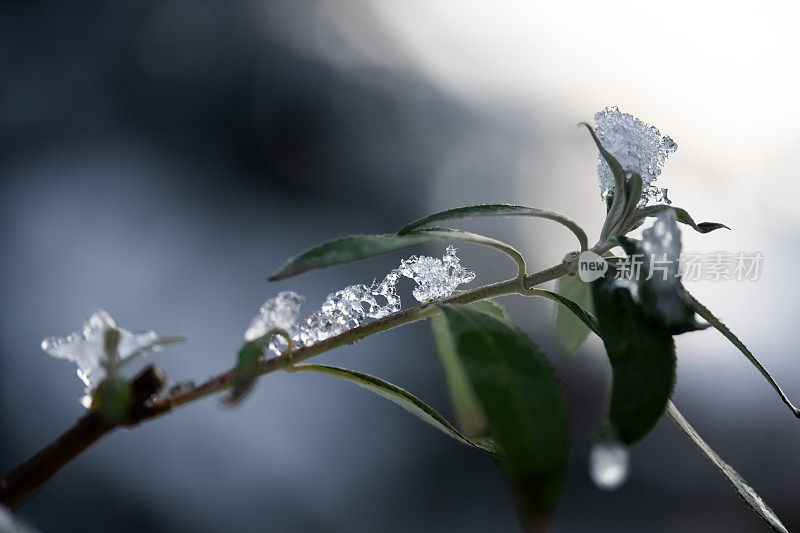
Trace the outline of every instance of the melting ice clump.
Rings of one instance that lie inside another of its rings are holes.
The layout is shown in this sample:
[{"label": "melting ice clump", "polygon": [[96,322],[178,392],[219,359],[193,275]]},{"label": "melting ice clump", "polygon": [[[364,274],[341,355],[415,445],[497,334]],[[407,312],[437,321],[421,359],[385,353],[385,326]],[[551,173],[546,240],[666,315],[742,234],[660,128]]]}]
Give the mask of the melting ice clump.
[{"label": "melting ice clump", "polygon": [[[81,330],[70,334],[65,337],[47,337],[40,343],[43,350],[52,356],[74,362],[78,366],[77,375],[86,386],[85,393],[80,402],[88,408],[91,402],[91,392],[105,377],[109,371],[115,371],[137,357],[149,352],[162,350],[164,344],[177,341],[177,339],[159,337],[153,330],[135,334],[117,325],[113,318],[105,310],[98,310],[85,321]],[[105,336],[108,329],[116,329],[119,333],[119,342],[114,353],[106,353]]]},{"label": "melting ice clump", "polygon": [[418,285],[413,291],[413,296],[420,302],[439,299],[447,296],[455,290],[458,285],[470,282],[475,278],[474,272],[468,271],[461,266],[460,261],[456,254],[456,249],[450,246],[441,260],[425,256],[413,256],[407,260],[402,260],[399,270],[402,275],[415,281]]},{"label": "melting ice clump", "polygon": [[[658,129],[641,121],[632,115],[620,112],[617,107],[608,107],[595,114],[596,133],[603,145],[619,162],[628,175],[635,172],[641,175],[643,181],[642,206],[652,200],[658,203],[671,203],[667,196],[667,189],[658,187],[655,183],[667,158],[677,150],[677,144],[668,136],[662,135]],[[599,159],[598,170],[601,192],[604,198],[614,191],[615,181],[611,169],[601,155]]]},{"label": "melting ice clump", "polygon": [[[412,293],[419,303],[448,297],[459,285],[473,281],[476,275],[462,266],[453,246],[448,246],[442,259],[425,256],[414,256],[402,261],[399,267],[390,271],[381,282],[374,281],[370,286],[362,284],[352,285],[328,295],[320,308],[304,320],[299,320],[299,308],[305,298],[291,291],[282,292],[266,301],[244,335],[247,341],[255,340],[276,327],[290,334],[294,347],[309,346],[358,326],[365,322],[367,318],[379,319],[401,310],[401,300],[396,291],[396,284],[404,277],[412,280],[417,284]],[[285,343],[278,335],[269,344],[269,351],[276,355],[284,354]]]},{"label": "melting ice clump", "polygon": [[687,304],[681,279],[681,234],[674,211],[670,208],[659,213],[651,227],[644,230],[640,241],[629,239],[622,243],[629,256],[626,267],[622,272],[620,278],[614,281],[615,285],[627,288],[634,300],[641,305],[646,316],[651,320],[666,327],[670,333],[675,334],[701,329],[708,326],[697,322],[695,315],[695,311]]},{"label": "melting ice clump", "polygon": [[[245,340],[251,341],[263,336],[273,329],[282,329],[294,337],[298,332],[297,322],[300,315],[300,308],[305,298],[291,291],[282,291],[275,297],[268,300],[262,305],[257,316],[253,318],[250,326],[245,333]],[[270,342],[269,347],[274,352],[280,353],[286,348],[285,340],[279,336],[275,336]]]}]

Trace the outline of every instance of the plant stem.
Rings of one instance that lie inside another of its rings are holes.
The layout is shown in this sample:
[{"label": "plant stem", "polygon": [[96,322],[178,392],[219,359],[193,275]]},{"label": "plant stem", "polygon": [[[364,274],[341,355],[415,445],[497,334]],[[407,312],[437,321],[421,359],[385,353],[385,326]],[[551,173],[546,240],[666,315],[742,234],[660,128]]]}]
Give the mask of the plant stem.
[{"label": "plant stem", "polygon": [[[0,481],[0,504],[13,508],[18,506],[62,468],[103,436],[119,426],[134,426],[144,421],[164,415],[178,407],[226,390],[232,387],[235,367],[208,379],[204,382],[147,403],[145,401],[158,391],[144,388],[153,386],[152,374],[159,371],[153,367],[149,367],[131,383],[136,393],[138,382],[144,394],[137,394],[141,401],[135,405],[127,420],[121,423],[111,424],[102,420],[97,412],[92,411],[79,419],[72,427],[30,459],[16,468]],[[290,355],[271,358],[261,362],[258,374],[264,375],[290,367],[294,364],[347,344],[353,344],[369,336],[430,317],[438,312],[438,308],[431,303],[424,303],[349,330],[341,334],[293,351]],[[467,291],[436,303],[463,304],[510,294],[524,294],[524,289],[559,278],[574,271],[574,263],[564,262],[526,277],[521,288],[519,277]]]}]

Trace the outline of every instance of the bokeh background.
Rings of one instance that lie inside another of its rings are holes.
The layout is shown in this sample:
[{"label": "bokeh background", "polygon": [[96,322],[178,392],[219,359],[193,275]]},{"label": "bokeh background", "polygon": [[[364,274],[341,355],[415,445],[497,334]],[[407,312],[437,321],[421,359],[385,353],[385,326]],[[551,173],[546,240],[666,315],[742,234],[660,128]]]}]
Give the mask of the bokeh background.
[{"label": "bokeh background", "polygon": [[[6,472],[64,430],[82,413],[74,367],[39,351],[41,337],[73,331],[95,308],[104,308],[128,329],[186,334],[190,341],[152,358],[175,380],[201,379],[232,364],[242,333],[262,301],[283,289],[304,293],[309,314],[331,290],[381,277],[401,260],[397,254],[270,284],[264,278],[288,256],[322,240],[353,232],[388,232],[428,212],[470,203],[512,202],[558,210],[574,217],[595,237],[604,218],[595,176],[597,154],[587,134],[574,126],[606,105],[616,105],[669,133],[680,146],[660,178],[674,202],[701,220],[725,221],[734,231],[684,235],[685,250],[763,252],[763,272],[758,282],[693,282],[688,287],[737,332],[795,399],[800,399],[797,263],[800,257],[797,163],[800,75],[797,69],[799,6],[796,2],[704,3],[471,1],[239,1],[186,0],[119,2],[29,0],[0,3],[0,471]],[[279,374],[266,377],[243,406],[229,411],[210,398],[130,431],[117,431],[72,463],[16,514],[43,531],[243,531],[514,531],[519,527],[500,473],[489,459],[453,442],[390,403],[328,376]],[[569,393],[572,415],[571,466],[553,531],[763,531],[767,529],[668,419],[633,450],[631,479],[616,492],[600,492],[587,479],[587,453],[601,418],[610,374],[598,339],[592,339],[573,362],[560,361],[552,334],[552,306],[547,302],[504,299],[515,321],[552,355]],[[716,450],[746,477],[792,530],[799,528],[800,426],[761,377],[720,335],[709,331],[680,336],[676,404]],[[379,374],[449,412],[427,324],[415,324],[330,353],[322,359]],[[533,268],[550,266],[575,246],[568,231],[543,221],[485,220],[461,225],[509,240],[527,253]],[[466,245],[459,254],[483,284],[512,275],[513,264],[489,252]],[[442,246],[423,251],[441,256]]]}]

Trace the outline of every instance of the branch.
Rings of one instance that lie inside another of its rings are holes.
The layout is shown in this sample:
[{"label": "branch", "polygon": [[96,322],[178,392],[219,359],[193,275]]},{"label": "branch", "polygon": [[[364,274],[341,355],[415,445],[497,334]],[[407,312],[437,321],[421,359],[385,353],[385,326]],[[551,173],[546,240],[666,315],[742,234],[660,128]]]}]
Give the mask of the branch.
[{"label": "branch", "polygon": [[[157,367],[149,366],[132,381],[134,396],[133,408],[124,422],[113,425],[104,420],[97,411],[92,411],[83,416],[68,430],[30,459],[16,468],[0,481],[0,504],[13,509],[22,503],[75,457],[82,453],[103,436],[119,426],[130,427],[147,420],[161,416],[181,406],[229,389],[233,386],[234,369],[230,369],[210,378],[203,383],[151,401],[152,397],[159,392],[165,381],[163,373]],[[290,355],[267,359],[261,362],[258,374],[263,375],[287,368],[297,363],[346,344],[353,344],[366,337],[410,323],[425,319],[439,312],[439,308],[428,302],[417,306],[362,325],[330,338],[294,351]],[[463,304],[509,294],[522,294],[519,277],[470,290],[438,302],[438,304]],[[524,288],[529,288],[542,283],[560,278],[574,270],[574,264],[566,262],[525,277]]]},{"label": "branch", "polygon": [[[99,411],[90,411],[76,422],[72,427],[26,462],[20,465],[0,481],[0,504],[13,509],[21,504],[35,491],[74,458],[84,451],[104,435],[114,429],[118,424],[108,422]],[[141,416],[141,407],[146,400],[158,392],[164,385],[166,378],[161,370],[151,365],[142,371],[131,383],[132,395],[135,408],[131,410],[131,417]]]}]

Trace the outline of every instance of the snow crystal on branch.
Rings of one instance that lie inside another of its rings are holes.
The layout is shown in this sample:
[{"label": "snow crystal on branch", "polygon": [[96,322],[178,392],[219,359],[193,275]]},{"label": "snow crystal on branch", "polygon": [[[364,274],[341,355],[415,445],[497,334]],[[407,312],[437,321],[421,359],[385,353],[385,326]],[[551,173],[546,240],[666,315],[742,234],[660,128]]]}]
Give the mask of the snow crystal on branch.
[{"label": "snow crystal on branch", "polygon": [[[81,330],[70,334],[65,337],[47,337],[40,343],[43,350],[54,357],[69,360],[78,366],[77,374],[86,387],[85,394],[81,399],[81,403],[88,408],[91,402],[91,391],[110,373],[116,372],[132,360],[149,352],[163,350],[162,345],[183,340],[178,338],[160,337],[152,330],[136,334],[118,325],[106,311],[98,310],[85,321]],[[115,347],[106,346],[106,334],[107,330],[116,330],[119,334],[119,342]]]},{"label": "snow crystal on branch", "polygon": [[[362,284],[352,285],[328,295],[321,307],[306,319],[299,321],[299,308],[305,298],[288,290],[266,301],[246,332],[245,340],[252,341],[275,329],[282,329],[291,335],[293,344],[297,347],[309,346],[363,324],[369,318],[378,319],[399,311],[401,307],[401,300],[396,291],[396,284],[404,277],[413,280],[416,285],[412,292],[417,301],[425,302],[444,298],[452,294],[459,285],[470,282],[475,279],[475,274],[462,266],[453,246],[448,246],[442,259],[425,256],[413,256],[402,261],[398,268],[394,269],[380,282],[375,281],[369,286]],[[285,341],[277,336],[269,343],[269,350],[276,355],[281,355],[285,348]]]},{"label": "snow crystal on branch", "polygon": [[[595,114],[596,134],[606,150],[616,158],[628,175],[635,172],[641,175],[643,183],[642,206],[651,200],[667,204],[671,203],[667,197],[667,189],[658,187],[655,183],[667,158],[677,150],[677,144],[668,136],[662,135],[656,127],[647,124],[632,115],[620,112],[617,107],[608,107]],[[602,156],[599,156],[598,173],[602,195],[605,197],[615,189],[615,181],[610,168]]]}]

